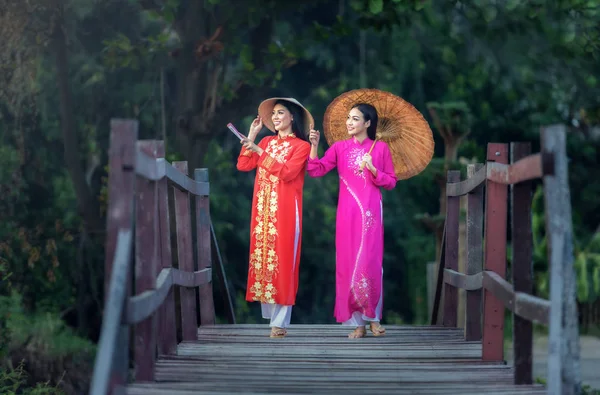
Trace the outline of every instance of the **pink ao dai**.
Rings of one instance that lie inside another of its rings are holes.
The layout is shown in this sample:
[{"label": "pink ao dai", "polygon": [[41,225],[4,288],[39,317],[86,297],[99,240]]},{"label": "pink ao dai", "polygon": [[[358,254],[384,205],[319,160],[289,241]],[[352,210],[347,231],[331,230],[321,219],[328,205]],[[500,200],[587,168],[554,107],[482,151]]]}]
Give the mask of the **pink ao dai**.
[{"label": "pink ao dai", "polygon": [[321,177],[337,166],[340,182],[338,204],[336,218],[336,297],[334,315],[338,322],[346,322],[355,314],[360,313],[364,320],[380,321],[383,302],[382,278],[383,244],[383,220],[381,187],[391,191],[397,184],[390,149],[386,143],[377,141],[371,153],[372,162],[377,171],[376,177],[366,167],[361,172],[360,167],[363,157],[369,150],[373,141],[367,138],[361,144],[354,137],[333,144],[325,153],[322,159],[308,159],[307,172],[312,177]]}]

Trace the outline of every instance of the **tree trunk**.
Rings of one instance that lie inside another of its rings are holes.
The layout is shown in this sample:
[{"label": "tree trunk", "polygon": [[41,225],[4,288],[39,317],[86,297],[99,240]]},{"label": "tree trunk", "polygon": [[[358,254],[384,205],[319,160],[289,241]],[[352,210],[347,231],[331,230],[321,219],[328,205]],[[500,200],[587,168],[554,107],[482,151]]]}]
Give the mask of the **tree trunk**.
[{"label": "tree trunk", "polygon": [[85,174],[79,154],[80,150],[76,130],[72,97],[69,84],[67,39],[64,22],[64,10],[60,9],[53,34],[53,41],[55,52],[55,63],[59,96],[61,125],[63,140],[65,162],[71,178],[77,199],[79,213],[82,215],[85,227],[92,232],[101,230],[103,226],[100,218],[98,202],[94,198],[86,181]]},{"label": "tree trunk", "polygon": [[[230,118],[250,111],[254,113],[257,107],[257,102],[269,89],[269,80],[261,86],[249,86],[240,80],[233,101],[224,104],[219,96],[222,85],[222,78],[227,60],[222,53],[208,58],[199,57],[196,51],[198,42],[205,39],[203,35],[218,35],[219,23],[213,21],[213,16],[205,15],[199,2],[190,2],[188,6],[181,8],[180,19],[176,23],[176,27],[183,44],[178,56],[177,77],[176,138],[179,151],[184,155],[191,172],[202,165],[210,142],[215,134],[224,127]],[[263,55],[271,40],[273,33],[273,20],[266,16],[250,33],[250,41],[252,49],[252,60],[255,70],[269,69],[270,65],[264,63]],[[198,23],[198,17],[206,23]],[[199,26],[203,27],[204,31]]]}]

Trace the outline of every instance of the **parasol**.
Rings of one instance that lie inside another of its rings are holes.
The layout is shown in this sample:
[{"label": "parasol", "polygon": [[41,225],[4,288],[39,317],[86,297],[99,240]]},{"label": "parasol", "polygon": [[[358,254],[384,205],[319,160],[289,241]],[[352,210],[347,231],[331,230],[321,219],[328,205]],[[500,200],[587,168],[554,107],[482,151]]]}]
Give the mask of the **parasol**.
[{"label": "parasol", "polygon": [[429,125],[422,115],[413,105],[401,98],[391,93],[375,89],[358,89],[344,93],[333,100],[327,108],[324,117],[324,134],[327,141],[330,146],[337,141],[348,139],[349,136],[346,127],[347,116],[352,107],[360,103],[366,103],[375,107],[378,115],[377,139],[387,143],[391,152],[397,179],[407,179],[416,175],[426,168],[433,156],[434,148],[433,134]]}]

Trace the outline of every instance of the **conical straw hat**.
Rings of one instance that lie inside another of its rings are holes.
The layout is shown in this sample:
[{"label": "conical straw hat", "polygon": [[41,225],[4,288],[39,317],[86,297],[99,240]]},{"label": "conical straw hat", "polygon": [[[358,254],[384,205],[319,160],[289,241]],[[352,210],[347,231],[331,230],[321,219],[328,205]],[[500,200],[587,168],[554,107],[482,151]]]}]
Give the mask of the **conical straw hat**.
[{"label": "conical straw hat", "polygon": [[304,132],[307,138],[309,134],[311,126],[314,126],[314,119],[310,112],[296,99],[292,98],[274,97],[276,98],[270,98],[265,100],[259,105],[258,112],[263,122],[264,126],[276,134],[276,131],[272,119],[272,114],[275,103],[279,100],[287,101],[297,105],[303,110],[304,120],[303,119],[304,128]]},{"label": "conical straw hat", "polygon": [[378,114],[377,138],[387,143],[391,152],[397,179],[407,179],[416,175],[426,168],[433,156],[434,148],[433,134],[429,125],[422,115],[413,105],[401,98],[391,93],[375,89],[358,89],[344,93],[333,100],[327,108],[324,117],[324,135],[330,147],[334,142],[349,138],[346,126],[347,115],[354,106],[360,103],[366,103],[375,107]]}]

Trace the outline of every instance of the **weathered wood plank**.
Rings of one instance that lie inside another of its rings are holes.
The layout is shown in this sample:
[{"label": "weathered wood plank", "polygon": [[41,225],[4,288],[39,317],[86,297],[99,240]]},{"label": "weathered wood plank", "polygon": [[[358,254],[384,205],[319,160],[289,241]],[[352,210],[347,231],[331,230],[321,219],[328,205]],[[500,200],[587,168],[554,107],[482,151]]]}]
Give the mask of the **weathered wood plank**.
[{"label": "weathered wood plank", "polygon": [[[177,342],[176,323],[175,295],[173,287],[169,287],[159,310],[157,319],[158,323],[158,341],[157,350],[159,355],[171,355],[176,353]],[[169,188],[167,178],[162,178],[158,183],[158,211],[159,257],[160,261],[159,268],[163,270],[172,268],[172,255],[169,204]],[[165,158],[165,142],[161,140],[158,144],[158,157]],[[157,288],[161,289],[157,279]],[[133,311],[139,311],[139,309],[134,308]]]},{"label": "weathered wood plank", "polygon": [[550,289],[551,311],[549,335],[548,378],[548,394],[579,394],[582,388],[581,379],[579,353],[578,315],[576,300],[576,280],[573,263],[574,262],[572,220],[568,172],[568,159],[566,151],[566,127],[562,125],[553,125],[542,130],[542,151],[554,156],[554,175],[544,177],[545,214],[546,218],[546,232],[549,242]]},{"label": "weathered wood plank", "polygon": [[[150,394],[165,393],[171,395],[179,393],[313,393],[358,394],[365,391],[381,393],[466,394],[495,394],[544,393],[542,386],[528,386],[516,387],[512,385],[513,369],[497,361],[486,362],[481,360],[481,343],[461,341],[454,343],[444,343],[435,337],[461,336],[461,329],[430,326],[416,328],[388,325],[385,338],[368,337],[361,339],[347,339],[348,328],[340,325],[292,325],[285,339],[269,339],[267,325],[248,325],[220,325],[200,327],[198,332],[203,339],[191,342],[184,342],[179,345],[178,355],[160,358],[156,368],[157,383],[152,385],[134,384],[127,387],[128,393]],[[211,342],[215,340],[224,340],[220,345]],[[409,337],[413,343],[401,342]]]},{"label": "weathered wood plank", "polygon": [[[459,238],[460,197],[451,197],[447,197],[446,214],[446,242],[445,265],[445,269],[456,271],[458,270]],[[443,325],[449,327],[457,327],[458,298],[458,288],[446,283],[444,286],[444,302]],[[447,178],[447,183],[450,184],[460,182],[460,171],[448,171]]]},{"label": "weathered wood plank", "polygon": [[161,395],[166,393],[173,395],[195,394],[199,395],[220,393],[227,394],[232,392],[243,393],[248,395],[269,393],[273,395],[317,393],[358,395],[366,393],[364,387],[368,387],[370,391],[380,393],[409,394],[483,394],[490,395],[545,394],[545,390],[539,386],[531,386],[521,387],[515,386],[508,388],[498,385],[481,385],[467,387],[463,385],[433,384],[428,385],[419,383],[415,384],[404,383],[398,384],[371,384],[367,382],[358,388],[346,388],[339,390],[344,387],[338,383],[332,383],[326,386],[321,385],[299,390],[298,387],[282,387],[275,384],[262,384],[258,388],[250,390],[242,384],[225,390],[217,385],[202,385],[200,390],[198,385],[189,383],[166,384],[158,384],[154,387],[138,385],[127,388],[127,394],[134,395]]},{"label": "weathered wood plank", "polygon": [[[507,220],[507,186],[488,180],[486,184],[485,236],[485,269],[497,273],[500,277],[504,278],[506,274],[506,242]],[[482,359],[487,360],[503,360],[504,316],[504,307],[501,301],[488,290],[484,288],[484,309],[483,336],[483,352]],[[489,143],[487,151],[487,165],[493,163],[508,164],[508,144]]]},{"label": "weathered wood plank", "polygon": [[[352,345],[350,341],[344,348],[327,349],[319,345],[315,346],[279,347],[273,344],[268,347],[261,345],[240,347],[238,344],[234,349],[230,346],[221,344],[206,344],[183,342],[178,345],[178,355],[194,357],[209,357],[214,354],[227,352],[228,357],[243,358],[260,356],[265,357],[281,357],[286,356],[290,359],[319,356],[320,357],[333,357],[341,359],[348,358],[352,359],[356,358],[356,353],[365,349],[363,345]],[[373,352],[376,347],[370,343],[369,353],[361,356],[365,360],[375,361],[383,358],[397,359],[416,358],[430,358],[434,359],[453,358],[479,358],[481,354],[481,344],[467,344],[439,343],[441,344],[415,345],[398,345],[394,347],[387,344],[377,349],[377,353]],[[284,340],[279,344],[285,344]]]},{"label": "weathered wood plank", "polygon": [[467,290],[478,290],[482,288],[482,279],[483,273],[481,272],[472,275],[468,275],[449,269],[444,269],[444,282],[454,287]]},{"label": "weathered wood plank", "polygon": [[133,195],[135,188],[135,166],[136,144],[138,132],[138,122],[134,120],[116,119],[111,119],[110,146],[108,154],[109,165],[108,184],[107,182],[108,195],[105,252],[104,294],[106,302],[109,295],[108,291],[111,279],[112,266],[117,244],[117,240],[119,229],[132,228]]},{"label": "weathered wood plank", "polygon": [[[158,247],[159,243],[158,226],[158,186],[156,182],[138,176],[136,180],[136,217],[135,240],[135,290],[136,294],[153,289],[155,284],[158,266]],[[135,326],[135,340],[134,344],[135,366],[135,376],[137,381],[152,381],[154,377],[154,365],[156,357],[157,337],[156,332],[157,328],[156,315],[152,315]],[[158,145],[156,140],[142,140],[137,142],[138,150],[154,158],[158,157]],[[128,310],[128,315],[136,313]]]},{"label": "weathered wood plank", "polygon": [[[533,247],[531,210],[533,186],[532,181],[524,181],[511,186],[511,221],[512,229],[511,233],[512,245],[512,282],[514,291],[529,294],[533,294],[533,266],[532,251]],[[515,373],[514,384],[531,384],[533,380],[533,327],[532,322],[513,312],[513,346]],[[511,143],[511,163],[515,165],[524,163],[531,158],[531,143]],[[541,153],[540,156],[539,165],[536,160],[535,166],[539,166],[540,175],[542,172]]]},{"label": "weathered wood plank", "polygon": [[264,360],[252,365],[242,360],[237,361],[203,360],[181,357],[177,360],[171,358],[162,360],[157,365],[157,371],[167,374],[179,369],[190,371],[202,370],[206,373],[214,371],[226,372],[232,369],[243,370],[245,374],[250,372],[273,368],[285,373],[293,373],[298,372],[303,374],[322,371],[337,372],[344,374],[349,371],[352,375],[359,371],[371,371],[386,375],[392,372],[413,372],[417,375],[429,372],[457,372],[473,374],[475,370],[489,374],[501,374],[510,376],[513,369],[507,365],[499,364],[482,364],[481,362],[472,360],[468,362],[458,364],[446,363],[438,363],[434,361],[416,363],[412,365],[406,361],[399,363],[366,364],[362,365],[355,362],[341,361],[324,361],[320,360],[306,361],[291,361],[285,364]]},{"label": "weathered wood plank", "polygon": [[[360,370],[319,369],[305,370],[276,368],[268,372],[269,378],[274,380],[291,379],[298,383],[329,383],[332,379],[343,382],[345,385],[369,383],[417,383],[421,382],[438,383],[460,383],[469,382],[473,385],[482,382],[499,382],[509,384],[512,379],[512,372],[508,370],[499,370],[495,371],[488,369],[484,372],[480,372],[475,369],[467,370],[436,370],[432,369],[421,371],[414,369],[386,371],[371,370],[367,376],[363,374],[357,374]],[[161,367],[159,381],[198,382],[204,382],[210,380],[231,380],[231,372],[220,369],[212,369],[208,367],[199,368],[175,366],[171,368]],[[266,373],[260,365],[253,368],[240,369],[236,374],[236,381],[248,381]]]},{"label": "weathered wood plank", "polygon": [[[387,325],[386,328],[392,328],[395,330],[418,332],[427,331],[434,331],[455,332],[458,330],[454,328],[447,328],[435,325]],[[198,328],[198,332],[211,331],[228,328],[236,331],[246,329],[260,329],[269,328],[263,324],[238,324],[234,325],[224,324],[216,324],[210,327],[204,327]],[[342,325],[322,324],[292,324],[292,326],[299,328],[306,328],[307,330],[324,329],[328,332],[333,331],[341,331],[348,330],[348,328]]]},{"label": "weathered wood plank", "polygon": [[[464,340],[457,336],[448,337],[434,336],[396,336],[389,338],[384,339],[374,339],[370,337],[364,339],[359,347],[363,347],[363,343],[372,345],[374,347],[391,347],[402,344],[407,346],[416,345],[420,343],[434,344],[454,344],[464,342]],[[341,335],[336,337],[332,336],[320,336],[318,333],[314,333],[310,340],[306,339],[307,335],[295,332],[285,339],[286,346],[313,346],[334,345],[344,347],[354,347],[354,343],[348,341],[346,336]],[[221,345],[233,344],[253,346],[272,345],[272,339],[262,340],[265,336],[264,332],[253,336],[200,336],[198,340],[202,343],[220,344]]]},{"label": "weathered wood plank", "polygon": [[157,181],[166,177],[171,181],[173,186],[182,191],[190,193],[193,195],[209,195],[209,186],[208,182],[198,182],[181,173],[174,164],[172,165],[163,158],[154,158],[145,153],[138,151],[136,158],[136,174],[151,181]]},{"label": "weathered wood plank", "polygon": [[[212,267],[211,252],[212,247],[211,238],[211,233],[210,200],[208,195],[200,195],[195,197],[196,215],[196,227],[198,266],[198,271]],[[199,287],[198,292],[200,311],[200,325],[214,325],[215,321],[215,316],[213,296],[213,287],[211,282],[204,284]],[[197,182],[201,182],[208,183],[209,180],[208,169],[195,169],[194,173],[194,177]]]},{"label": "weathered wood plank", "polygon": [[[467,234],[466,238],[467,246],[466,254],[467,258],[467,267],[466,274],[473,276],[483,270],[483,226],[484,222],[483,203],[483,185],[479,185],[470,192],[467,196],[467,211],[466,218]],[[465,340],[470,341],[480,341],[482,337],[481,317],[482,315],[482,289],[471,289],[466,291],[466,311]],[[467,176],[469,180],[484,167],[483,164],[470,164],[467,168]]]},{"label": "weathered wood plank", "polygon": [[171,292],[174,285],[177,285],[190,288],[194,288],[210,282],[211,273],[211,269],[209,268],[194,272],[185,272],[174,268],[162,269],[157,279],[155,289],[146,291],[129,299],[128,306],[127,323],[131,324],[140,322],[145,319],[158,310]]},{"label": "weathered wood plank", "polygon": [[[104,395],[112,391],[115,385],[120,385],[126,382],[127,363],[124,367],[122,361],[115,361],[115,355],[123,356],[123,350],[117,350],[115,346],[120,346],[124,343],[118,341],[123,332],[128,332],[128,328],[121,325],[121,320],[125,297],[128,289],[131,255],[132,234],[130,229],[124,229],[119,231],[112,275],[109,291],[109,295],[106,305],[99,344],[98,352],[96,356],[90,390],[90,395]],[[115,371],[116,366],[120,369]]]},{"label": "weathered wood plank", "polygon": [[540,178],[544,175],[553,174],[553,164],[551,157],[542,153],[525,156],[510,165],[498,162],[491,162],[480,168],[470,177],[466,180],[447,186],[446,192],[446,196],[464,196],[473,191],[482,184],[486,180],[505,185],[511,185]]},{"label": "weathered wood plank", "polygon": [[[180,271],[190,272],[194,272],[194,265],[192,239],[190,196],[188,192],[174,188],[174,199],[176,223],[178,265]],[[195,289],[191,288],[179,287],[180,296],[181,316],[182,340],[194,340],[196,337],[197,325],[197,316],[196,293]],[[188,175],[188,166],[187,162],[174,162],[173,166],[184,175]]]},{"label": "weathered wood plank", "polygon": [[[135,166],[136,144],[138,132],[138,122],[134,120],[111,119],[111,124],[109,158],[108,200],[107,214],[105,256],[105,300],[107,304],[104,320],[108,319],[107,315],[111,305],[109,301],[110,295],[109,285],[112,280],[112,267],[117,247],[117,242],[119,229],[132,229],[133,225],[132,221],[134,208],[133,201],[135,186]],[[116,341],[112,345],[114,352],[111,367],[109,388],[126,383],[129,363],[129,350],[130,334],[128,326],[120,325]],[[124,293],[124,298],[128,297],[131,293],[130,281],[132,270],[130,261],[128,263]],[[119,304],[122,311],[124,301],[118,301],[115,295],[115,304]]]},{"label": "weathered wood plank", "polygon": [[541,298],[519,292],[515,293],[512,285],[496,273],[486,270],[483,274],[483,287],[493,295],[508,309],[514,313],[530,321],[537,322],[544,324],[548,324],[548,320],[550,308],[550,302]]},{"label": "weathered wood plank", "polygon": [[550,301],[524,293],[517,292],[515,295],[515,308],[513,312],[517,315],[533,322],[548,325],[549,321],[550,307]]},{"label": "weathered wood plank", "polygon": [[543,166],[542,153],[522,156],[510,165],[494,162],[487,164],[487,179],[504,185],[517,184],[529,180],[533,180],[542,177],[544,173]]},{"label": "weathered wood plank", "polygon": [[482,166],[475,171],[472,175],[465,180],[447,185],[446,192],[446,196],[452,196],[454,197],[467,195],[483,184],[486,179],[486,167],[482,165]]}]

